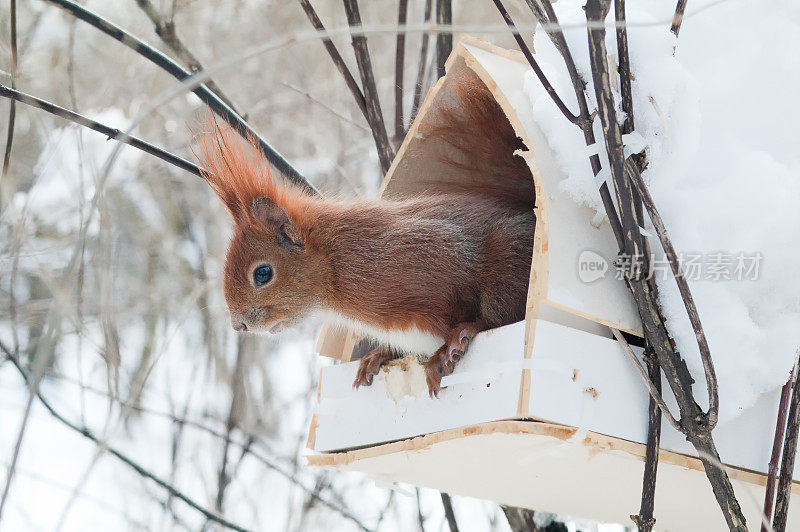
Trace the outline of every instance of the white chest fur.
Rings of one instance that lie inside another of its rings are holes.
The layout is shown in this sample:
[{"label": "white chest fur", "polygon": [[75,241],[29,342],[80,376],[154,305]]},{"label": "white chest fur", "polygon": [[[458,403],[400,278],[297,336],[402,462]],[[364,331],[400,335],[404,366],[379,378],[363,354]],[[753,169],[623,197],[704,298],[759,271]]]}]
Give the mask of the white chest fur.
[{"label": "white chest fur", "polygon": [[444,342],[443,338],[421,330],[415,327],[403,330],[397,329],[385,329],[368,324],[336,312],[326,310],[319,313],[326,321],[339,326],[353,329],[358,334],[373,339],[382,345],[390,347],[401,353],[425,356],[431,356]]}]

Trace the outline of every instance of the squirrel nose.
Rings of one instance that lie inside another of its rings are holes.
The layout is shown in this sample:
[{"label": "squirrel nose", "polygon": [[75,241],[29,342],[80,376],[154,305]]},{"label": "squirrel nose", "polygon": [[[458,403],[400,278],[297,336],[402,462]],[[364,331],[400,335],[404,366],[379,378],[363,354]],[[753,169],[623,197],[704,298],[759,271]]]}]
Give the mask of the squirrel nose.
[{"label": "squirrel nose", "polygon": [[245,332],[249,331],[245,323],[242,322],[237,325],[238,324],[233,324],[233,329],[238,332]]}]

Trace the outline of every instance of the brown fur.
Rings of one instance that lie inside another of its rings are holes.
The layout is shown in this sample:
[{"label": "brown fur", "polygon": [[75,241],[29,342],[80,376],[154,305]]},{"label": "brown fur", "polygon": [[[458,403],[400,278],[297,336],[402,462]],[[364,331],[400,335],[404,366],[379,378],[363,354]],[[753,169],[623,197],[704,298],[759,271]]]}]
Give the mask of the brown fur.
[{"label": "brown fur", "polygon": [[[331,201],[310,195],[304,190],[272,179],[265,158],[252,143],[241,141],[229,130],[211,122],[198,140],[209,184],[230,211],[236,227],[225,264],[224,288],[234,327],[244,324],[251,331],[268,329],[277,324],[290,325],[315,309],[328,309],[378,328],[406,330],[415,327],[445,339],[456,324],[482,320],[489,329],[523,319],[534,234],[533,185],[526,164],[512,152],[523,146],[485,87],[469,86],[460,95],[463,105],[450,109],[439,109],[447,124],[427,130],[427,136],[440,136],[462,154],[450,163],[464,171],[464,184],[444,188],[434,195],[395,201],[381,200]],[[274,267],[274,279],[259,289],[251,281],[254,267],[267,263]],[[268,197],[267,215],[259,214],[253,205]]]},{"label": "brown fur", "polygon": [[522,203],[520,207],[529,209],[535,202],[534,184],[525,160],[520,155],[513,155],[515,151],[525,149],[494,97],[482,82],[476,78],[465,78],[455,85],[451,93],[453,100],[446,104],[435,105],[436,120],[422,123],[421,130],[426,138],[440,140],[453,149],[441,157],[443,162],[460,170],[462,175],[458,183],[436,183],[436,189],[443,190],[469,192],[474,194],[478,189],[484,194],[515,204]]}]

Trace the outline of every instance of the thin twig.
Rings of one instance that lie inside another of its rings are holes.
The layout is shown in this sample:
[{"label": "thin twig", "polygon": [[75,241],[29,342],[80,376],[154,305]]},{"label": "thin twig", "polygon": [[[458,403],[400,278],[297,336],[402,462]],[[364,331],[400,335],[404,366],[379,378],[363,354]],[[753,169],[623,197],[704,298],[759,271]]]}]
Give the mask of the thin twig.
[{"label": "thin twig", "polygon": [[[775,433],[770,461],[769,460],[763,514],[766,518],[767,522],[771,519],[775,492],[775,485],[785,432],[787,423],[789,398],[792,386],[793,373],[782,387],[778,409]],[[767,532],[767,523],[762,523],[761,532]]]},{"label": "thin twig", "polygon": [[[155,26],[155,32],[162,40],[173,52],[189,69],[193,74],[203,70],[203,66],[193,53],[187,48],[178,36],[173,19],[166,19],[160,14],[155,6],[148,0],[135,0],[137,4],[144,12]],[[237,109],[230,98],[221,90],[214,80],[210,79],[204,83],[208,89],[215,93],[217,96],[239,115],[245,117]]]},{"label": "thin twig", "polygon": [[520,49],[542,85],[561,113],[572,123],[581,127],[586,118],[573,114],[567,107],[547,78],[522,37],[507,10],[503,5],[501,0],[493,0],[494,3],[510,30]]},{"label": "thin twig", "polygon": [[321,32],[320,38],[334,64],[342,75],[348,88],[353,96],[364,117],[368,120],[365,97],[341,55],[332,41],[323,24],[309,0],[299,0],[300,4],[312,25],[319,32]]},{"label": "thin twig", "polygon": [[524,508],[501,505],[501,509],[505,516],[509,526],[512,532],[539,532],[540,530],[535,521],[535,511]]},{"label": "thin twig", "polygon": [[[81,427],[73,423],[60,414],[41,393],[38,389],[35,394],[39,401],[52,416],[67,427],[93,442],[100,448],[105,448],[112,455],[130,467],[140,475],[151,480],[163,488],[171,495],[181,500],[207,518],[227,528],[241,532],[247,532],[247,529],[207,509],[170,484],[160,478],[115,448],[110,446],[99,438],[87,427]],[[4,346],[0,346],[26,383],[30,384],[31,377],[25,370],[14,355]]]},{"label": "thin twig", "polygon": [[3,512],[15,474],[19,455],[30,418],[31,410],[36,391],[40,379],[35,379],[28,391],[28,395],[22,417],[11,459],[7,469],[6,479],[2,494],[0,497],[0,521],[2,518]]},{"label": "thin twig", "polygon": [[[584,121],[580,123],[586,145],[592,146],[596,141],[592,125],[594,116],[589,113],[587,98],[585,93],[586,83],[578,70],[563,33],[563,29],[549,0],[530,0],[525,0],[536,16],[540,26],[545,29],[553,44],[562,56],[573,86],[581,117]],[[604,208],[619,248],[623,247],[622,227],[607,183],[604,181],[601,185],[599,191]],[[599,155],[595,154],[588,157],[594,176],[598,175],[602,169]]]},{"label": "thin twig", "polygon": [[233,478],[228,469],[228,457],[231,440],[231,434],[238,425],[241,417],[242,401],[245,394],[244,383],[246,351],[246,344],[244,338],[240,336],[237,343],[237,354],[231,381],[231,400],[226,425],[226,436],[223,443],[221,463],[218,473],[218,477],[216,501],[216,508],[218,512],[222,512],[225,494],[226,490]]},{"label": "thin twig", "polygon": [[126,134],[118,129],[107,126],[84,116],[28,94],[10,88],[0,84],[0,97],[9,98],[42,110],[106,135],[109,139],[113,139],[136,148],[142,151],[155,156],[162,160],[202,178],[202,171],[198,166],[182,158],[168,152],[138,138]]},{"label": "thin twig", "polygon": [[441,492],[441,497],[443,505],[446,518],[450,531],[451,532],[458,532],[459,530],[453,507],[452,502],[450,495],[444,492]]},{"label": "thin twig", "polygon": [[678,257],[661,217],[637,167],[634,171],[635,164],[629,159],[625,163],[625,173],[639,195],[655,228],[668,259],[679,289],[686,310],[694,331],[704,369],[709,398],[708,423],[711,430],[716,426],[718,417],[719,401],[717,377],[707,341],[694,300],[685,277],[682,271]]},{"label": "thin twig", "polygon": [[369,128],[359,123],[355,122],[329,105],[309,93],[308,91],[284,81],[281,81],[281,85],[305,97],[310,101],[318,105],[339,119],[353,126],[366,132],[370,132]]},{"label": "thin twig", "polygon": [[[367,120],[371,128],[378,153],[381,168],[384,175],[388,170],[394,157],[394,152],[389,142],[378,95],[366,37],[362,32],[356,31],[351,34],[351,39],[361,79],[366,105]],[[360,29],[362,24],[357,0],[342,0],[350,28]]]},{"label": "thin twig", "polygon": [[[14,135],[16,110],[16,102],[12,100],[10,103],[5,150],[3,159],[2,170],[0,174],[0,209],[2,209],[3,200],[2,195],[2,186],[5,182],[10,163],[10,158]],[[12,88],[16,89],[16,81],[18,62],[17,37],[16,8],[16,0],[10,0],[10,27],[11,49],[10,82]]]},{"label": "thin twig", "polygon": [[610,328],[613,334],[636,369],[647,389],[651,398],[655,401],[662,411],[669,423],[679,432],[684,433],[684,429],[671,413],[663,398],[660,391],[650,378],[647,372],[638,359],[629,344],[620,331],[614,328]]},{"label": "thin twig", "polygon": [[[398,29],[396,40],[395,77],[394,96],[395,94],[395,127],[394,142],[396,147],[402,141],[405,131],[403,111],[404,62],[405,50],[405,36],[406,34],[404,29]],[[408,0],[399,0],[398,11],[398,28],[404,28],[407,20]]]},{"label": "thin twig", "polygon": [[[89,24],[125,45],[163,69],[178,80],[183,81],[195,75],[185,69],[169,57],[114,24],[70,0],[43,0],[65,10],[77,18]],[[272,167],[291,181],[312,191],[317,192],[312,185],[278,152],[259,135],[249,124],[215,94],[204,85],[200,84],[191,90],[218,115],[227,121],[238,133],[249,140],[252,139],[257,142]]]},{"label": "thin twig", "polygon": [[[639,513],[630,517],[636,524],[639,532],[651,532],[655,524],[654,511],[661,428],[661,409],[652,396],[648,403],[648,433],[642,482],[642,489]],[[621,128],[621,134],[629,134],[635,129],[631,77],[631,73],[627,34],[625,0],[614,0],[617,48],[619,59],[618,71],[620,80],[621,106],[626,116]],[[643,356],[649,378],[657,392],[661,394],[661,373],[659,363],[650,345],[646,343],[646,348]],[[635,189],[631,195],[636,223],[640,227],[644,225],[643,206],[639,193]],[[642,243],[645,256],[644,267],[649,269],[650,246],[645,238]],[[640,171],[646,166],[646,157],[644,153],[635,156]]]},{"label": "thin twig", "polygon": [[[639,532],[651,532],[656,522],[654,517],[655,491],[656,486],[661,429],[661,409],[653,397],[650,397],[648,408],[648,433],[645,456],[645,462],[642,483],[642,491],[639,515],[631,515],[631,519],[636,523]],[[657,358],[648,346],[645,350],[643,357],[648,373],[649,380],[653,383],[657,392],[661,394],[661,374]]]},{"label": "thin twig", "polygon": [[380,526],[384,520],[388,511],[391,507],[394,501],[396,491],[392,490],[389,490],[389,495],[387,501],[385,505],[379,514],[377,521],[376,519],[375,528],[376,530],[380,530]]},{"label": "thin twig", "polygon": [[[684,361],[680,357],[666,329],[665,321],[659,310],[657,288],[653,280],[639,275],[626,275],[626,282],[634,297],[643,325],[645,336],[657,355],[680,409],[683,432],[695,448],[702,462],[716,499],[730,529],[742,532],[747,530],[746,521],[725,468],[716,467],[719,457],[708,422],[708,415],[701,411],[695,400],[692,391],[693,380]],[[630,175],[639,173],[635,164],[624,159],[622,142],[608,70],[604,20],[610,9],[610,0],[588,0],[585,7],[591,69],[598,106],[598,113],[601,119],[612,176],[615,185],[625,243],[622,251],[634,258],[641,250],[642,238],[638,227],[632,201],[633,180]]]},{"label": "thin twig", "polygon": [[[632,133],[635,128],[633,101],[631,82],[631,72],[627,34],[627,24],[625,12],[625,0],[615,0],[616,37],[619,60],[618,72],[620,80],[621,106],[626,116],[620,130],[623,135]],[[632,195],[637,226],[644,227],[643,205],[637,190],[633,189]],[[633,156],[640,172],[647,167],[646,153],[642,152]],[[643,249],[644,253],[643,266],[649,270],[650,247],[646,238],[643,242]]]},{"label": "thin twig", "polygon": [[795,365],[793,372],[792,394],[789,409],[786,433],[783,448],[781,468],[778,484],[774,516],[772,524],[774,532],[785,532],[786,528],[793,479],[794,467],[800,431],[800,379],[797,374],[800,367],[800,360]]},{"label": "thin twig", "polygon": [[[622,225],[623,243],[620,250],[632,260],[644,258],[643,242],[631,203],[631,185],[623,176],[624,159],[623,146],[620,127],[616,121],[615,103],[609,83],[609,77],[605,39],[605,28],[597,29],[588,29],[591,65],[598,110],[604,134],[604,142],[610,165],[610,170],[615,190],[620,219]],[[610,0],[587,3],[587,18],[590,13],[601,21],[606,17],[602,13],[607,13],[610,6]],[[596,8],[590,11],[589,7]],[[634,272],[640,271],[634,268]]]},{"label": "thin twig", "polygon": [[416,500],[417,506],[417,516],[419,528],[419,532],[425,532],[424,522],[425,520],[422,513],[420,491],[420,487],[415,487]]},{"label": "thin twig", "polygon": [[453,31],[450,26],[452,25],[452,4],[451,0],[436,0],[436,19],[437,25],[445,28],[440,30],[437,36],[437,46],[436,50],[437,56],[437,74],[440,78],[445,75],[445,64],[452,50],[452,35]]},{"label": "thin twig", "polygon": [[[117,396],[72,380],[62,375],[48,371],[46,375],[72,382],[92,393],[109,397],[116,400],[123,407],[168,419],[180,426],[185,425],[202,431],[221,440],[230,439],[231,443],[238,447],[262,464],[277,473],[325,506],[351,521],[359,528],[365,531],[371,530],[356,517],[343,508],[315,494],[307,487],[290,473],[276,463],[275,460],[288,461],[287,457],[277,456],[264,441],[257,441],[255,436],[240,428],[237,430],[247,436],[247,442],[237,441],[224,433],[195,420],[172,415],[168,413],[150,409],[117,398]],[[18,360],[10,349],[0,342],[0,351],[3,351],[8,359],[17,361],[15,365],[19,364],[23,371],[29,372]],[[256,440],[260,447],[264,448],[270,452],[272,456],[268,457],[252,447]]]},{"label": "thin twig", "polygon": [[626,27],[625,4],[625,0],[614,0],[615,11],[617,48],[618,52],[619,62],[620,93],[622,97],[621,107],[626,116],[621,128],[623,134],[631,133],[635,129],[634,119],[631,80],[631,72],[628,48],[628,43]]},{"label": "thin twig", "polygon": [[[414,88],[414,96],[409,121],[410,124],[416,118],[422,99],[423,84],[426,70],[429,42],[430,36],[428,32],[423,32],[421,38],[421,42],[416,80]],[[425,0],[424,23],[426,24],[430,23],[432,4],[432,0]]]},{"label": "thin twig", "polygon": [[[176,415],[171,413],[142,406],[139,401],[127,400],[121,398],[116,394],[88,385],[77,379],[69,377],[51,369],[45,369],[44,373],[47,377],[56,379],[76,386],[81,390],[102,398],[113,400],[119,407],[133,410],[140,413],[151,415],[167,420],[180,427],[186,426],[199,430],[219,439],[225,439],[226,435],[222,432],[199,421],[188,417],[188,405],[184,408],[183,415]],[[270,452],[272,458],[285,462],[290,462],[289,456],[281,456],[264,441],[257,438],[257,444]],[[238,430],[249,439],[257,437],[239,426]],[[231,439],[232,443],[240,448],[244,448],[244,443]],[[33,369],[23,364],[23,369],[29,372]]]},{"label": "thin twig", "polygon": [[670,30],[677,38],[684,18],[685,9],[686,9],[687,0],[678,0],[673,18],[672,23]]}]

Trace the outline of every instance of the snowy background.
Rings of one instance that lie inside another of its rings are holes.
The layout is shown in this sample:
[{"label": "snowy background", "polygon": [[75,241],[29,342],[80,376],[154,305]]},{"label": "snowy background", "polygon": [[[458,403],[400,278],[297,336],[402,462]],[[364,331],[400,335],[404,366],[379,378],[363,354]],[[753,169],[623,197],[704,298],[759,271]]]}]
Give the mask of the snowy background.
[{"label": "snowy background", "polygon": [[[206,506],[247,527],[262,530],[380,530],[447,529],[438,492],[406,486],[392,492],[360,475],[311,471],[302,467],[306,435],[322,360],[312,353],[318,322],[277,337],[236,336],[231,329],[220,287],[221,263],[230,233],[228,216],[201,180],[127,147],[109,164],[114,145],[99,134],[72,126],[43,112],[18,105],[10,172],[0,186],[0,341],[30,369],[42,370],[41,392],[59,413]],[[800,343],[800,287],[792,275],[800,269],[800,256],[792,246],[800,223],[800,135],[794,98],[800,79],[800,9],[794,0],[690,1],[678,45],[668,30],[674,3],[650,0],[628,2],[637,130],[646,138],[650,168],[644,173],[678,250],[689,253],[758,252],[764,256],[758,281],[699,281],[691,283],[720,376],[721,422],[785,381]],[[216,529],[194,511],[90,441],[61,425],[35,400],[27,418],[28,389],[4,355],[0,359],[0,469],[7,471],[23,426],[24,435],[0,530],[183,530]],[[316,38],[305,38],[241,61],[214,78],[252,125],[326,194],[373,195],[381,178],[370,132],[340,76]],[[116,127],[124,127],[176,85],[173,79],[117,42],[40,0],[20,0],[18,88]],[[179,36],[207,67],[229,60],[255,45],[308,35],[309,24],[297,2],[153,0],[164,17],[173,14]],[[563,185],[580,203],[599,205],[580,135],[528,79],[534,111],[570,176]],[[204,114],[197,97],[176,97],[146,114],[134,133],[191,160],[189,130]],[[513,43],[491,1],[454,1],[454,23],[474,26],[469,32],[511,48]],[[92,1],[85,5],[168,53],[134,0]],[[394,32],[368,37],[385,117],[393,117]],[[503,513],[493,503],[454,497],[455,511],[462,530],[508,530]],[[696,372],[700,367],[693,336],[671,281],[661,283],[664,308],[680,349]],[[578,64],[589,80],[582,3],[562,0],[555,5]],[[551,80],[572,109],[576,107],[563,64],[542,32],[535,37],[536,52]],[[396,24],[396,1],[360,2],[364,24]],[[8,0],[0,2],[0,78],[7,84],[10,67]],[[347,28],[340,2],[314,2],[328,29]],[[406,108],[410,107],[420,36],[407,39]],[[531,25],[534,20],[522,1],[507,1],[517,23]],[[348,37],[333,39],[355,73]],[[423,1],[410,1],[409,23],[421,23]],[[6,135],[8,103],[0,101],[0,132]]]}]

